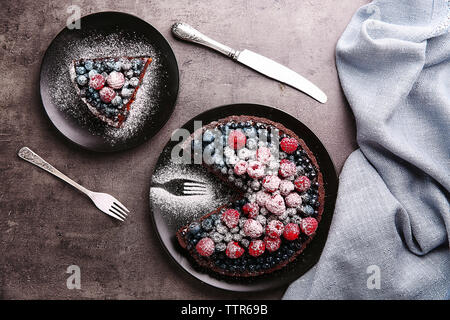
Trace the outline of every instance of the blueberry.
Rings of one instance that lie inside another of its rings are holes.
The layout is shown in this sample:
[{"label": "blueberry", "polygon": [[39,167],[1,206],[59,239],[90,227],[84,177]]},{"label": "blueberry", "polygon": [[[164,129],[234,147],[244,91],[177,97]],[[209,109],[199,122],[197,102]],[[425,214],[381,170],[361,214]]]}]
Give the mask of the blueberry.
[{"label": "blueberry", "polygon": [[131,62],[127,59],[126,58],[123,62],[122,60],[122,64],[121,66],[124,71],[127,71],[131,69],[132,67],[132,66]]},{"label": "blueberry", "polygon": [[231,129],[235,130],[233,129],[237,129],[237,124],[233,122],[232,123],[228,123],[228,125]]},{"label": "blueberry", "polygon": [[85,67],[81,66],[77,67],[76,68],[76,72],[77,74],[82,75],[86,73],[86,71]]},{"label": "blueberry", "polygon": [[214,135],[212,131],[210,130],[206,130],[203,135],[203,141],[206,142],[210,143],[214,141]]},{"label": "blueberry", "polygon": [[314,214],[314,210],[310,205],[306,205],[302,207],[302,211],[306,214],[305,215],[309,216]]},{"label": "blueberry", "polygon": [[223,263],[223,264],[220,265],[220,268],[224,270],[228,269],[227,268],[227,265]]},{"label": "blueberry", "polygon": [[193,222],[189,225],[188,229],[189,233],[194,235],[200,232],[201,230],[201,226],[199,222]]},{"label": "blueberry", "polygon": [[250,264],[248,267],[248,268],[250,272],[254,272],[256,270],[256,266],[254,264]]},{"label": "blueberry", "polygon": [[99,98],[99,93],[95,91],[96,92],[92,93],[92,97],[97,98]]},{"label": "blueberry", "polygon": [[134,70],[133,75],[136,77],[140,76],[141,72],[140,70]]},{"label": "blueberry", "polygon": [[121,97],[117,95],[116,98],[115,96],[111,102],[112,105],[117,107],[122,104],[122,99]]},{"label": "blueberry", "polygon": [[88,77],[90,78],[94,75],[99,73],[97,71],[93,69],[94,70],[90,70],[88,74]]},{"label": "blueberry", "polygon": [[122,67],[122,63],[119,61],[118,61],[114,63],[113,68],[114,70],[118,72],[120,71]]},{"label": "blueberry", "polygon": [[209,231],[213,229],[213,220],[209,218],[202,220],[202,228],[206,230],[207,231]]},{"label": "blueberry", "polygon": [[268,263],[264,263],[262,266],[263,269],[269,269],[270,268],[270,264]]},{"label": "blueberry", "polygon": [[94,66],[94,62],[91,60],[87,60],[84,65],[85,69],[88,71],[92,70]]},{"label": "blueberry", "polygon": [[131,61],[132,69],[135,70],[139,70],[141,68],[142,64],[141,60],[139,59],[134,59]]},{"label": "blueberry", "polygon": [[80,75],[77,77],[77,81],[78,85],[83,86],[85,86],[87,84],[88,80],[86,76],[84,75]]}]

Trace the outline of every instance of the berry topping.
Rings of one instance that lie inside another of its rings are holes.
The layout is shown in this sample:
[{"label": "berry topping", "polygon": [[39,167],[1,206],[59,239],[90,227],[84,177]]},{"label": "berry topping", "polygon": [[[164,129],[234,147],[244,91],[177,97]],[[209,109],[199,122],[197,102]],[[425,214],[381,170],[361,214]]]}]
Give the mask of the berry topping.
[{"label": "berry topping", "polygon": [[244,205],[242,209],[245,215],[249,216],[247,217],[253,219],[257,217],[259,213],[259,205],[256,203],[248,203]]},{"label": "berry topping", "polygon": [[266,249],[270,252],[274,252],[278,250],[280,246],[281,242],[281,239],[279,238],[275,238],[265,237],[264,240]]},{"label": "berry topping", "polygon": [[302,200],[301,196],[297,193],[295,192],[293,192],[286,196],[285,201],[287,206],[292,208],[296,208],[298,207],[302,204]]},{"label": "berry topping", "polygon": [[304,176],[299,176],[294,182],[295,187],[299,192],[303,192],[309,189],[311,185],[311,183],[308,177]]},{"label": "berry topping", "polygon": [[269,175],[269,176],[264,177],[262,184],[263,188],[266,190],[270,192],[273,192],[277,190],[280,184],[281,180],[278,176],[273,175]]},{"label": "berry topping", "polygon": [[240,257],[244,253],[244,249],[240,246],[239,246],[238,242],[229,242],[226,249],[226,254],[229,258],[234,259],[236,259]]},{"label": "berry topping", "polygon": [[247,170],[248,164],[247,162],[243,160],[239,160],[235,165],[234,167],[234,171],[237,175],[241,175],[245,174]]},{"label": "berry topping", "polygon": [[301,231],[308,236],[313,234],[316,230],[318,225],[318,223],[316,219],[311,217],[307,217],[303,219],[302,220],[300,224]]},{"label": "berry topping", "polygon": [[245,223],[243,228],[245,235],[251,238],[257,238],[261,236],[264,230],[261,224],[257,221],[253,219],[248,219]]},{"label": "berry topping", "polygon": [[104,87],[100,90],[99,95],[100,93],[100,98],[103,102],[108,103],[112,101],[116,95],[116,93],[112,88],[108,87]]},{"label": "berry topping", "polygon": [[298,144],[297,140],[294,138],[288,138],[286,137],[281,140],[280,145],[281,149],[285,152],[289,154],[291,154],[295,152],[297,150]]},{"label": "berry topping", "polygon": [[290,177],[296,174],[297,169],[294,163],[286,159],[284,159],[280,161],[280,164],[279,173],[282,177],[286,178]]},{"label": "berry topping", "polygon": [[119,72],[115,71],[114,71],[110,73],[107,78],[106,81],[109,86],[114,89],[118,89],[122,88],[125,82],[125,78],[123,74]]},{"label": "berry topping", "polygon": [[249,161],[247,169],[247,172],[250,177],[256,179],[262,178],[264,176],[265,172],[264,167],[262,163],[258,161]]},{"label": "berry topping", "polygon": [[283,234],[284,238],[290,241],[297,239],[300,233],[300,229],[298,225],[294,223],[289,223],[285,226]]},{"label": "berry topping", "polygon": [[294,190],[294,185],[291,181],[287,180],[282,180],[280,183],[279,187],[280,193],[281,195],[286,196]]},{"label": "berry topping", "polygon": [[284,213],[286,209],[285,204],[283,197],[279,194],[275,194],[266,202],[265,207],[271,212],[276,215],[280,215]]},{"label": "berry topping", "polygon": [[250,256],[257,257],[263,254],[265,250],[265,242],[261,240],[254,240],[252,241],[251,241],[248,248]]},{"label": "berry topping", "polygon": [[89,85],[90,87],[96,90],[99,90],[104,87],[105,83],[105,78],[100,74],[95,74],[90,78]]},{"label": "berry topping", "polygon": [[266,147],[261,147],[259,148],[258,148],[256,153],[256,157],[258,161],[264,164],[268,164],[271,161],[272,157],[270,149]]},{"label": "berry topping", "polygon": [[240,130],[232,130],[229,135],[228,138],[228,145],[232,148],[237,150],[243,148],[246,144],[246,137],[244,133]]},{"label": "berry topping", "polygon": [[237,226],[239,222],[239,219],[240,215],[238,211],[233,209],[227,209],[222,215],[222,221],[229,229],[233,228]]},{"label": "berry topping", "polygon": [[266,192],[261,190],[256,193],[256,201],[259,206],[264,207],[266,207],[265,206],[267,202],[271,197],[271,195],[270,194]]},{"label": "berry topping", "polygon": [[284,228],[284,224],[281,221],[277,220],[273,220],[269,222],[266,227],[266,235],[271,238],[279,238],[283,233]]},{"label": "berry topping", "polygon": [[199,241],[198,242],[195,248],[199,255],[207,257],[213,254],[215,249],[215,245],[213,240],[210,238],[207,237],[203,238]]}]

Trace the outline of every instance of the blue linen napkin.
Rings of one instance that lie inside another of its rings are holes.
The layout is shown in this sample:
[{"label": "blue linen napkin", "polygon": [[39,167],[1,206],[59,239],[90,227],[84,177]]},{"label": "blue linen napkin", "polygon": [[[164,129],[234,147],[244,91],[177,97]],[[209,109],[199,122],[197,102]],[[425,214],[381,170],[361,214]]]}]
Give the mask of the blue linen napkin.
[{"label": "blue linen napkin", "polygon": [[450,295],[450,250],[449,246],[450,220],[449,194],[450,186],[450,36],[448,32],[450,21],[450,3],[445,0],[386,0],[373,2],[359,9],[338,42],[336,52],[337,67],[342,87],[355,116],[359,149],[350,155],[342,170],[335,212],[328,239],[319,262],[302,277],[290,285],[283,298],[288,299],[448,299]]}]

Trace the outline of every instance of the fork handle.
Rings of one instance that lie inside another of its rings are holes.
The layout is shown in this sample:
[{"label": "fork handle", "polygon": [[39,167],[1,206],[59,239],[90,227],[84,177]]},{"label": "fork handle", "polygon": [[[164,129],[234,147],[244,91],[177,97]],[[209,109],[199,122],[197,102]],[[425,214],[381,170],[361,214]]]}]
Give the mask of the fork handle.
[{"label": "fork handle", "polygon": [[47,162],[27,147],[23,147],[19,150],[18,155],[19,157],[29,162],[50,173],[64,181],[90,197],[92,192],[71,179],[62,173]]}]

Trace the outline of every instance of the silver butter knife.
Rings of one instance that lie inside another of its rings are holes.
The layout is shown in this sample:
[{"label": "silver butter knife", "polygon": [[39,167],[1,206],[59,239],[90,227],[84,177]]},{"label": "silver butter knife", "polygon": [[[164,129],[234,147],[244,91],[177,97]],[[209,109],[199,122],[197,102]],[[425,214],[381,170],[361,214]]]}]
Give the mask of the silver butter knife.
[{"label": "silver butter knife", "polygon": [[293,87],[307,94],[321,103],[324,103],[328,100],[326,94],[315,85],[297,73],[286,67],[270,59],[246,49],[239,51],[235,50],[212,39],[204,35],[194,28],[182,22],[177,22],[172,27],[172,33],[177,37],[181,39],[203,45],[215,50],[269,77],[277,80]]}]

